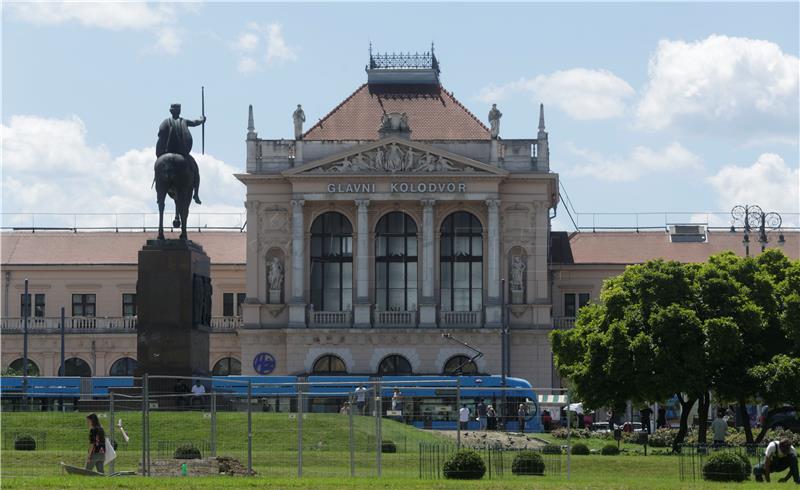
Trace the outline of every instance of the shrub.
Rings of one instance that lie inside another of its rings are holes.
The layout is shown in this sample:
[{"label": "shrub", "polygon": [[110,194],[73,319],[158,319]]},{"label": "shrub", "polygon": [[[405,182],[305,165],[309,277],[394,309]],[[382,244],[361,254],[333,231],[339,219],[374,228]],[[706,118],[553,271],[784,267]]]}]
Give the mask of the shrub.
[{"label": "shrub", "polygon": [[527,451],[520,451],[514,458],[512,464],[512,473],[516,475],[543,475],[545,466],[544,461],[541,455],[535,452],[525,450]]},{"label": "shrub", "polygon": [[621,452],[620,451],[616,444],[606,444],[601,450],[601,454],[604,455],[617,455]]},{"label": "shrub", "polygon": [[569,431],[565,428],[559,428],[554,430],[550,433],[554,438],[561,439],[567,439],[569,433],[572,438],[581,439],[587,439],[592,437],[597,434],[585,429],[572,429]]},{"label": "shrub", "polygon": [[384,453],[396,453],[397,449],[396,445],[393,441],[389,440],[384,440],[382,441],[381,452]]},{"label": "shrub", "polygon": [[589,455],[590,451],[587,445],[583,443],[577,443],[573,445],[572,444],[571,453],[573,455]]},{"label": "shrub", "polygon": [[719,481],[731,481],[740,482],[746,479],[749,475],[748,465],[746,465],[743,459],[740,455],[730,452],[719,452],[711,455],[703,465],[702,472],[704,480]]},{"label": "shrub", "polygon": [[32,436],[28,435],[20,435],[15,438],[14,443],[14,449],[21,451],[34,451],[36,448],[36,444],[35,440]]},{"label": "shrub", "polygon": [[675,438],[675,431],[671,429],[661,428],[654,433],[650,435],[649,439],[648,444],[653,447],[671,447]]},{"label": "shrub", "polygon": [[474,451],[466,449],[463,449],[456,452],[446,460],[443,466],[443,472],[445,477],[449,479],[481,479],[486,471],[486,466],[479,454]]},{"label": "shrub", "polygon": [[752,466],[746,454],[742,453],[737,453],[738,456],[742,459],[744,467],[744,472],[745,478],[748,478],[751,473],[752,469]]},{"label": "shrub", "polygon": [[541,448],[541,452],[544,454],[561,454],[562,452],[561,446],[554,444],[547,444]]},{"label": "shrub", "polygon": [[184,444],[176,448],[173,455],[175,459],[201,459],[202,457],[200,450],[192,444]]}]

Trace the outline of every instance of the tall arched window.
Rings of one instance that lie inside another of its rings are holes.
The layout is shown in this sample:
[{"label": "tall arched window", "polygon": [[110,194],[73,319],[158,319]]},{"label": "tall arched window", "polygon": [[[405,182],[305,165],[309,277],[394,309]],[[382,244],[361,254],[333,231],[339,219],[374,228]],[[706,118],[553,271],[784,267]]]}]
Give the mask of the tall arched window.
[{"label": "tall arched window", "polygon": [[114,362],[111,367],[109,373],[110,376],[134,376],[135,371],[138,365],[137,361],[129,357],[124,357]]},{"label": "tall arched window", "polygon": [[311,303],[316,311],[347,311],[352,310],[352,229],[350,221],[342,214],[335,212],[327,212],[316,218],[311,226],[311,282],[310,287]]},{"label": "tall arched window", "polygon": [[472,375],[478,373],[477,367],[473,361],[471,361],[469,357],[462,355],[456,355],[447,360],[444,366],[443,373],[446,375]]},{"label": "tall arched window", "polygon": [[88,363],[81,359],[76,357],[65,359],[65,369],[66,373],[63,373],[59,366],[58,376],[69,376],[92,377],[92,370]]},{"label": "tall arched window", "polygon": [[417,226],[413,219],[407,214],[400,212],[390,212],[382,217],[377,223],[375,244],[376,306],[379,311],[415,311],[417,304]]},{"label": "tall arched window", "polygon": [[387,376],[409,375],[412,374],[412,370],[410,362],[403,356],[395,354],[385,357],[380,363],[378,367],[378,373],[376,374]]},{"label": "tall arched window", "polygon": [[347,373],[344,361],[336,355],[327,354],[318,358],[314,363],[312,369],[312,373],[316,375],[330,375],[345,374]]},{"label": "tall arched window", "polygon": [[238,359],[231,357],[225,357],[216,362],[212,370],[212,375],[217,376],[241,375],[241,363]]},{"label": "tall arched window", "polygon": [[[21,357],[11,362],[8,368],[8,375],[13,376],[23,376],[24,361]],[[28,376],[40,376],[40,370],[37,364],[29,358],[28,361]]]},{"label": "tall arched window", "polygon": [[480,311],[482,307],[483,289],[483,269],[482,226],[476,217],[469,212],[459,211],[448,216],[441,225],[440,265],[441,269],[440,284],[441,299],[440,303],[443,311]]}]

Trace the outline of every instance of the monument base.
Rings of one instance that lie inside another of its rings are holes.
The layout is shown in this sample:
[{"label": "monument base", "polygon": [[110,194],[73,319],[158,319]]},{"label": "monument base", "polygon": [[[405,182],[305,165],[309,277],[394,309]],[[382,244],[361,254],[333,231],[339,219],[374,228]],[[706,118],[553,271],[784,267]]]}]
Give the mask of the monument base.
[{"label": "monument base", "polygon": [[209,376],[209,368],[211,296],[210,260],[201,247],[193,242],[180,240],[149,240],[138,255],[137,310],[137,351],[138,365],[137,376],[144,374],[174,376]]}]

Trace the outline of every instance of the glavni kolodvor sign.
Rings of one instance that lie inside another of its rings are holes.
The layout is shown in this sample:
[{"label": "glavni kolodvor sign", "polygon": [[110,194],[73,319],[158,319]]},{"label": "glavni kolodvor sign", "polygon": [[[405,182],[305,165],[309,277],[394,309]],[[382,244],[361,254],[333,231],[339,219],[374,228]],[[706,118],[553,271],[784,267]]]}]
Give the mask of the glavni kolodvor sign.
[{"label": "glavni kolodvor sign", "polygon": [[327,193],[371,193],[380,192],[403,193],[461,193],[466,192],[466,183],[446,182],[432,182],[428,183],[420,182],[393,182],[380,184],[372,183],[331,183],[327,184]]}]

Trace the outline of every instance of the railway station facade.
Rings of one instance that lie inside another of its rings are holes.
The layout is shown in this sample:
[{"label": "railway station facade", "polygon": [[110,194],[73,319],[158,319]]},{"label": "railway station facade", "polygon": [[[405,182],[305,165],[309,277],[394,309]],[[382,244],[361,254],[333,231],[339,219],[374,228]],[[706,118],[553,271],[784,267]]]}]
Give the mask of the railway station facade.
[{"label": "railway station facade", "polygon": [[[246,188],[247,231],[194,233],[190,237],[209,253],[214,291],[210,366],[216,374],[451,374],[459,366],[466,373],[501,374],[505,359],[509,375],[526,379],[535,387],[557,386],[548,335],[553,328],[570,328],[579,308],[598,297],[603,279],[621,272],[626,265],[660,257],[690,262],[701,261],[720,250],[741,248],[739,236],[696,227],[696,238],[674,240],[670,230],[647,232],[566,233],[550,230],[558,202],[558,175],[552,167],[543,107],[531,115],[530,139],[504,139],[500,113],[494,108],[484,123],[441,86],[437,59],[430,53],[418,56],[370,55],[366,82],[308,129],[301,126],[306,117],[297,106],[294,138],[261,139],[256,130],[256,113],[250,108],[246,138],[246,162],[238,178]],[[68,374],[97,375],[130,374],[136,357],[135,311],[136,253],[151,234],[139,232],[42,232],[2,232],[3,368],[16,367],[22,354],[21,297],[24,278],[29,280],[31,311],[29,357],[41,375],[56,375],[59,367],[58,309],[66,305]],[[786,233],[786,251],[792,256],[800,248],[797,233]],[[449,332],[459,343],[442,337]]]}]

